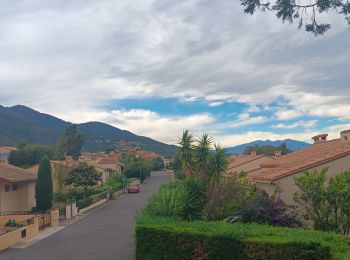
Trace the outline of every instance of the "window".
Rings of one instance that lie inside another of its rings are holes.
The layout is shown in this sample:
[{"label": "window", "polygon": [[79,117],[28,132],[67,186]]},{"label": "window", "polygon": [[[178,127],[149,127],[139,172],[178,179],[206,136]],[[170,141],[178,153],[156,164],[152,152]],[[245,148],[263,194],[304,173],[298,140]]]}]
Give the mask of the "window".
[{"label": "window", "polygon": [[5,185],[5,192],[10,192],[11,190],[11,185]]},{"label": "window", "polygon": [[17,191],[18,189],[18,184],[13,184],[12,187],[12,191]]}]

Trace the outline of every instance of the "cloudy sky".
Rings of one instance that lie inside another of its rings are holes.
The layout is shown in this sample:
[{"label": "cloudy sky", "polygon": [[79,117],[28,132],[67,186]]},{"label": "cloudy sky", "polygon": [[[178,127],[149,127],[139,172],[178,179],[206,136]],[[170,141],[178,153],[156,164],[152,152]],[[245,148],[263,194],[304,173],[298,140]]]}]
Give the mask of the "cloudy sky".
[{"label": "cloudy sky", "polygon": [[332,28],[325,36],[317,37],[297,29],[295,25],[283,24],[271,14],[263,13],[252,16],[244,14],[238,0],[188,0],[184,1],[162,0],[90,0],[14,0],[0,2],[0,105],[7,106],[22,104],[76,123],[97,120],[169,143],[174,143],[185,127],[197,133],[205,131],[215,136],[215,140],[227,146],[235,145],[258,139],[278,139],[291,138],[308,141],[313,134],[327,132],[333,137],[337,137],[339,130],[350,128],[350,31],[343,18],[331,13],[326,18],[332,22]]}]

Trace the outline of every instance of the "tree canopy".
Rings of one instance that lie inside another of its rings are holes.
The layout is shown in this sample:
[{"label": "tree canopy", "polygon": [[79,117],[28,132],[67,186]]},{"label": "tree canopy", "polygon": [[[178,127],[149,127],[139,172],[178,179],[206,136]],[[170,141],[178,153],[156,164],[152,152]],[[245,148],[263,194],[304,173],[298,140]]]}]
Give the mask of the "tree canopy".
[{"label": "tree canopy", "polygon": [[41,159],[40,163],[37,176],[35,193],[36,195],[36,205],[38,210],[41,211],[45,211],[51,208],[52,204],[53,193],[52,172],[50,162],[47,156],[45,156]]},{"label": "tree canopy", "polygon": [[243,154],[250,155],[252,152],[256,152],[257,155],[263,155],[261,154],[272,156],[274,156],[276,151],[280,151],[282,156],[291,152],[292,151],[288,149],[285,143],[282,143],[279,147],[275,147],[270,145],[262,146],[254,145],[256,146],[250,146],[246,147],[243,153]]},{"label": "tree canopy", "polygon": [[53,145],[37,144],[33,144],[29,142],[23,142],[18,145],[16,150],[10,152],[9,158],[8,159],[10,164],[20,167],[25,167],[37,164],[39,163],[42,157],[46,155],[50,160],[58,159],[58,152],[55,146]]},{"label": "tree canopy", "polygon": [[68,156],[72,156],[73,158],[77,158],[84,143],[85,139],[84,135],[78,132],[77,127],[76,125],[72,125],[67,129],[66,130],[64,134],[60,139],[59,144],[59,149],[60,155],[61,157]]},{"label": "tree canopy", "polygon": [[63,182],[67,185],[72,185],[76,187],[80,187],[83,188],[84,192],[84,199],[85,197],[86,191],[90,188],[98,184],[99,181],[101,181],[101,174],[92,166],[87,165],[89,164],[83,163],[79,163],[78,165],[73,168],[72,169],[68,174],[68,175]]},{"label": "tree canopy", "polygon": [[322,15],[332,11],[340,15],[344,16],[350,26],[350,2],[347,0],[279,0],[240,0],[241,4],[244,8],[244,12],[252,15],[258,10],[275,12],[277,17],[282,20],[283,23],[286,22],[292,23],[297,20],[299,29],[304,28],[308,32],[312,33],[316,36],[324,34],[327,30],[331,28],[331,24],[326,22],[319,22],[318,18]]}]

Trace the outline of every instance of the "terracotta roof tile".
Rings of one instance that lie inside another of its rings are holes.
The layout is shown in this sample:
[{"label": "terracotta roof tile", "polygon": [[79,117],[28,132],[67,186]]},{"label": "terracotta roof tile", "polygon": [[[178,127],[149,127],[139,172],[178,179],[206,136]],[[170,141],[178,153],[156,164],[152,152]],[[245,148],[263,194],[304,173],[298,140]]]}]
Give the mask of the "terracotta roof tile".
[{"label": "terracotta roof tile", "polygon": [[263,171],[253,177],[254,180],[271,181],[279,179],[290,175],[296,173],[303,171],[342,157],[350,154],[350,142],[343,142],[339,139],[335,139],[330,141],[322,142],[312,145],[304,149],[296,151],[281,157],[279,157],[268,163],[268,165],[260,165],[265,168]]},{"label": "terracotta roof tile", "polygon": [[4,163],[0,163],[0,181],[2,182],[9,183],[18,182],[35,181],[36,179],[36,174],[35,174],[30,171]]}]

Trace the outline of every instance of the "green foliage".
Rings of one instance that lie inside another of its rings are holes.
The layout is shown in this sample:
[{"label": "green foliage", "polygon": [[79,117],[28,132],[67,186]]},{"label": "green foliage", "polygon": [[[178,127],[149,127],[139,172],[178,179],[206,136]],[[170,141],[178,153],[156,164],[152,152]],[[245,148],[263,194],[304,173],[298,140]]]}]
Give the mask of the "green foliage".
[{"label": "green foliage", "polygon": [[328,231],[332,231],[345,234],[350,234],[350,172],[344,172],[327,180],[326,173],[328,169],[324,168],[320,172],[316,170],[311,172],[306,172],[302,175],[294,178],[296,184],[299,188],[301,192],[295,193],[294,198],[296,202],[302,205],[305,210],[304,218],[307,220],[312,220],[314,224],[314,228],[318,230]]},{"label": "green foliage", "polygon": [[39,166],[37,178],[36,183],[35,195],[36,199],[36,206],[39,211],[44,211],[50,209],[52,205],[53,193],[52,173],[51,169],[50,162],[47,156],[44,156],[41,160]]},{"label": "green foliage", "polygon": [[249,183],[246,175],[242,174],[243,175],[235,175],[231,177],[221,181],[209,192],[207,194],[206,202],[204,208],[204,215],[206,220],[222,220],[228,217],[232,216],[236,216],[240,215],[238,207],[244,203],[247,199],[250,194],[252,187]]},{"label": "green foliage", "polygon": [[5,223],[5,225],[3,226],[8,227],[12,227],[19,228],[23,226],[23,224],[17,223],[17,221],[13,219],[14,220],[10,219]]},{"label": "green foliage", "polygon": [[85,208],[101,200],[106,198],[108,195],[108,191],[105,191],[95,194],[83,199],[77,201],[77,207],[80,209]]},{"label": "green foliage", "polygon": [[135,156],[128,154],[130,155],[126,155],[122,158],[122,162],[126,165],[123,171],[123,175],[128,178],[141,178],[141,181],[144,181],[146,177],[150,176],[150,174],[153,169],[153,161],[146,160],[141,158],[136,158]]},{"label": "green foliage", "polygon": [[159,171],[164,169],[165,167],[165,165],[163,159],[160,157],[158,157],[156,158],[151,161],[151,165],[152,171]]},{"label": "green foliage", "polygon": [[350,259],[350,247],[347,242],[348,238],[344,236],[316,231],[309,231],[301,229],[278,228],[266,225],[246,224],[241,223],[231,224],[223,222],[209,222],[201,221],[185,222],[171,218],[157,217],[146,215],[138,216],[136,228],[136,259],[143,259],[249,259],[320,259]]},{"label": "green foliage", "polygon": [[242,201],[241,205],[238,206],[238,211],[242,221],[247,223],[268,224],[276,226],[293,227],[300,227],[301,224],[293,207],[289,206],[280,198],[278,193],[276,193],[271,196],[264,190],[256,189],[247,197],[247,199]]},{"label": "green foliage", "polygon": [[60,139],[58,147],[59,147],[60,156],[62,157],[67,156],[71,156],[76,159],[77,159],[80,153],[80,151],[84,143],[85,139],[84,135],[78,132],[77,127],[76,125],[73,125],[66,129],[66,130],[64,134]]},{"label": "green foliage", "polygon": [[204,185],[197,180],[189,179],[187,180],[179,180],[173,181],[168,184],[162,185],[158,191],[154,193],[150,199],[148,204],[145,209],[146,213],[156,216],[175,216],[182,219],[190,221],[190,220],[199,219],[202,217],[202,212],[205,194]]},{"label": "green foliage", "polygon": [[8,160],[10,164],[20,167],[26,167],[38,164],[43,156],[47,156],[50,160],[53,160],[58,159],[58,152],[55,146],[51,145],[35,144],[24,142],[25,143],[20,143],[15,151],[11,151]]},{"label": "green foliage", "polygon": [[248,155],[249,155],[253,152],[256,152],[257,155],[265,155],[274,156],[276,151],[280,151],[282,155],[288,154],[292,151],[288,149],[285,143],[284,143],[279,146],[280,147],[275,147],[270,145],[260,146],[257,145],[251,146],[246,147],[243,153],[243,154]]},{"label": "green foliage", "polygon": [[[324,34],[327,30],[331,28],[331,25],[327,23],[319,23],[317,20],[317,15],[321,16],[327,12],[332,11],[344,16],[347,22],[350,24],[350,2],[346,0],[318,0],[307,2],[291,0],[280,0],[274,1],[268,0],[264,1],[258,0],[240,0],[243,7],[244,5],[244,12],[252,15],[258,10],[276,12],[276,16],[284,22],[292,23],[296,20],[300,29],[304,26],[305,30],[312,33],[316,36]],[[304,24],[304,19],[308,16],[310,20],[309,23]]]},{"label": "green foliage", "polygon": [[68,175],[64,181],[66,185],[72,185],[75,187],[79,187],[83,188],[84,192],[84,198],[86,197],[86,193],[88,189],[98,184],[99,181],[101,181],[101,174],[92,166],[87,165],[89,164],[83,163],[79,163],[78,165],[71,169],[71,170],[68,174]]},{"label": "green foliage", "polygon": [[212,153],[212,138],[207,135],[209,134],[203,134],[200,138],[195,141],[192,133],[189,132],[189,130],[184,130],[182,137],[179,140],[180,147],[178,155],[178,158],[181,163],[181,170],[175,168],[175,173],[180,176],[184,174],[186,178],[196,178],[200,180],[205,182],[209,186],[214,186],[216,182],[218,182],[226,171],[227,167],[227,163],[226,156],[227,150],[219,145],[214,145],[214,153]]}]

